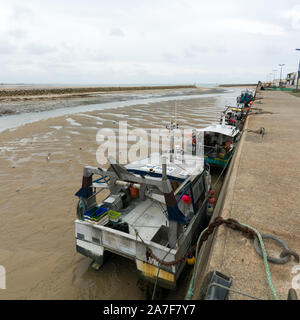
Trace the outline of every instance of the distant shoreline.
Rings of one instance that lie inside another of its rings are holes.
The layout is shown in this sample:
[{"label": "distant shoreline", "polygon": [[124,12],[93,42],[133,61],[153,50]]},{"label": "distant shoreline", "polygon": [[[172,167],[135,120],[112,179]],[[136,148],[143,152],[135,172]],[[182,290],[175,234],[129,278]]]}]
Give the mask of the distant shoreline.
[{"label": "distant shoreline", "polygon": [[166,89],[158,89],[156,86],[155,89],[143,89],[135,87],[131,90],[125,90],[124,86],[123,91],[116,88],[118,90],[106,91],[95,91],[95,88],[86,88],[88,92],[76,91],[71,88],[71,93],[67,92],[61,92],[62,89],[53,93],[53,91],[45,89],[42,93],[38,90],[34,90],[34,94],[32,94],[32,90],[17,90],[17,95],[15,94],[16,90],[12,90],[12,94],[7,96],[1,96],[1,89],[0,92],[0,116],[34,112],[47,111],[62,108],[70,108],[80,106],[86,106],[96,104],[115,102],[120,102],[145,99],[152,97],[170,98],[172,100],[176,97],[188,96],[192,97],[196,95],[223,93],[227,89],[219,88],[183,87],[178,86],[174,87],[167,86]]},{"label": "distant shoreline", "polygon": [[93,87],[85,86],[78,87],[70,86],[49,87],[49,86],[35,88],[28,86],[16,87],[16,85],[11,85],[10,87],[6,86],[2,89],[0,88],[0,97],[25,96],[36,96],[53,95],[74,94],[97,93],[102,93],[121,91],[153,90],[176,89],[185,89],[196,88],[196,85],[190,85],[158,86],[120,86],[116,87],[112,86],[108,87],[98,86]]},{"label": "distant shoreline", "polygon": [[249,84],[221,84],[217,87],[254,87],[252,86],[256,87],[258,85],[256,84],[251,84],[247,83]]}]

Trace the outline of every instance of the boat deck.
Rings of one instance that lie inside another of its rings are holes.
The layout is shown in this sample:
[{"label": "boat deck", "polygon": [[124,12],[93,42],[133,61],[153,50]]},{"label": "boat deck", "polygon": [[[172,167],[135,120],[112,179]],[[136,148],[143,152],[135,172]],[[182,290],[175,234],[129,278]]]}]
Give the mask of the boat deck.
[{"label": "boat deck", "polygon": [[163,205],[149,199],[139,203],[127,214],[122,218],[123,222],[127,222],[129,225],[129,233],[135,236],[137,231],[140,237],[145,241],[151,241],[155,235],[162,225],[167,225],[168,221],[166,214],[164,212]]}]

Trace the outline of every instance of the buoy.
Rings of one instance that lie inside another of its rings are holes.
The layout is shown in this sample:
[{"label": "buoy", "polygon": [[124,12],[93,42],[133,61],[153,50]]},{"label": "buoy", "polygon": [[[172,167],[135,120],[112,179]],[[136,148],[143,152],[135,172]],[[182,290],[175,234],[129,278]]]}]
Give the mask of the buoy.
[{"label": "buoy", "polygon": [[215,202],[215,198],[214,197],[210,197],[208,200],[209,204],[212,204],[212,206]]},{"label": "buoy", "polygon": [[192,198],[191,197],[187,195],[183,195],[181,199],[184,203],[188,204],[192,204]]},{"label": "buoy", "polygon": [[130,194],[132,197],[133,198],[137,198],[139,195],[139,190],[137,188],[131,187],[128,189],[130,190]]},{"label": "buoy", "polygon": [[194,255],[190,255],[186,260],[189,266],[190,265],[194,265],[195,261],[195,259]]},{"label": "buoy", "polygon": [[210,217],[212,215],[213,211],[213,205],[212,207],[209,203],[207,209],[207,213]]},{"label": "buoy", "polygon": [[215,198],[213,196],[215,191],[214,190],[210,190],[210,197],[208,198],[207,211],[207,216],[210,218],[212,216],[214,208],[215,200]]}]

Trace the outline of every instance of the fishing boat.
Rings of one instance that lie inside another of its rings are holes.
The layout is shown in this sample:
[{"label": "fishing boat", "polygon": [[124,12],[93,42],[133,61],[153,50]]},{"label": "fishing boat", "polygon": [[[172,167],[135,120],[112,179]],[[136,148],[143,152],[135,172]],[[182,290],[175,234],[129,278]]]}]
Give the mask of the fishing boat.
[{"label": "fishing boat", "polygon": [[206,163],[212,166],[225,167],[232,157],[237,143],[240,137],[240,130],[234,125],[230,125],[226,123],[226,117],[223,113],[222,119],[222,123],[215,123],[205,128],[201,129],[204,133],[204,155]]},{"label": "fishing boat", "polygon": [[223,120],[223,116],[225,119],[225,124],[227,125],[234,126],[240,130],[241,131],[242,131],[245,121],[249,112],[250,112],[251,106],[251,101],[248,107],[244,107],[243,105],[233,106],[226,106],[225,109],[221,115],[221,117],[219,123],[222,124]]},{"label": "fishing boat", "polygon": [[[85,166],[83,170],[82,186],[75,195],[79,198],[77,209],[77,217],[75,224],[76,250],[81,254],[92,259],[92,266],[98,270],[103,265],[105,253],[110,252],[125,257],[134,261],[140,278],[151,283],[157,283],[161,287],[175,290],[177,281],[186,263],[185,256],[195,243],[201,231],[206,227],[208,222],[207,207],[209,193],[211,186],[211,179],[209,165],[205,165],[203,156],[197,151],[198,133],[194,133],[191,153],[185,152],[177,147],[167,153],[155,153],[144,159],[135,161],[123,166],[109,156],[109,169]],[[106,190],[106,197],[100,197],[103,190]]]},{"label": "fishing boat", "polygon": [[254,101],[255,97],[255,90],[249,89],[245,89],[243,90],[242,90],[240,95],[237,98],[237,104],[240,105],[244,105],[248,104],[252,101]]}]

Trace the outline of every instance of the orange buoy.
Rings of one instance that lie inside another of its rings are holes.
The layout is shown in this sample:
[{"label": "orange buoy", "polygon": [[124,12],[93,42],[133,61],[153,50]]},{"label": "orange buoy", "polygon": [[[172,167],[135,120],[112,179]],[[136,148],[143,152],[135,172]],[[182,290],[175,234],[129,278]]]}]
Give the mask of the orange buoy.
[{"label": "orange buoy", "polygon": [[131,197],[133,198],[137,198],[139,195],[139,189],[133,187],[129,187]]}]

